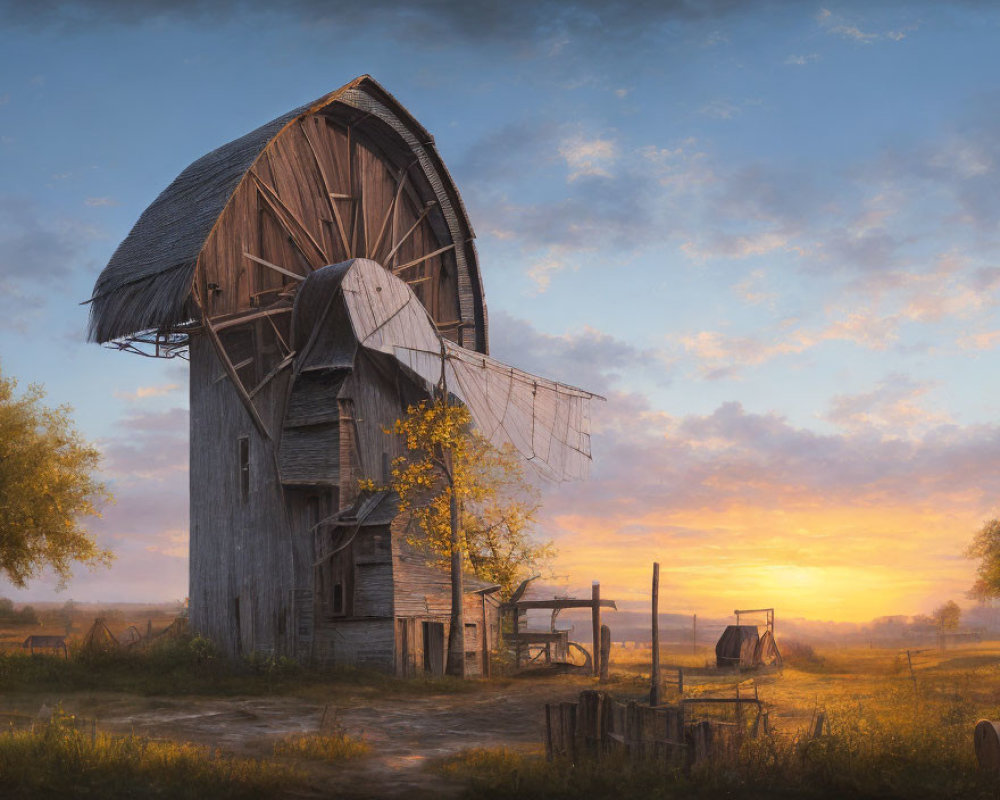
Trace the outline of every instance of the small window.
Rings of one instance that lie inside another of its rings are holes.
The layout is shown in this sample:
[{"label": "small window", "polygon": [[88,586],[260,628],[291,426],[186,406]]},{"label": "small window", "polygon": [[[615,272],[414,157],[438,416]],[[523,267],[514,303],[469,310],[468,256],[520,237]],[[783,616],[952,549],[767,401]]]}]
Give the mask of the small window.
[{"label": "small window", "polygon": [[250,489],[249,437],[240,437],[238,441],[239,459],[239,477],[241,497],[244,502],[248,501]]},{"label": "small window", "polygon": [[332,613],[336,615],[340,615],[344,614],[344,597],[343,584],[339,583],[333,585],[332,596]]}]

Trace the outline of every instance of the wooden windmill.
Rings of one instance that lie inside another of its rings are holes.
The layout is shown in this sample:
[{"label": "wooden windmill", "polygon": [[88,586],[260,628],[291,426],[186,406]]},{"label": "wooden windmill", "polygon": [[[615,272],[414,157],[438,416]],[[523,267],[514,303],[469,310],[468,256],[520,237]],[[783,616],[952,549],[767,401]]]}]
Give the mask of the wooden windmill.
[{"label": "wooden windmill", "polygon": [[[496,443],[510,443],[545,474],[558,479],[582,476],[589,462],[588,393],[525,373],[489,358],[486,311],[472,231],[460,198],[428,134],[393,97],[366,75],[315,102],[299,108],[196,160],[147,208],[98,279],[92,298],[90,340],[145,355],[191,360],[191,625],[233,654],[267,651],[330,663],[367,663],[406,674],[422,668],[438,671],[448,610],[448,576],[407,548],[397,529],[393,496],[356,497],[359,478],[383,479],[400,446],[382,432],[409,404],[426,396],[444,368],[450,390],[467,404],[479,429]],[[496,632],[487,611],[488,586],[470,581],[466,617],[474,673]]]}]

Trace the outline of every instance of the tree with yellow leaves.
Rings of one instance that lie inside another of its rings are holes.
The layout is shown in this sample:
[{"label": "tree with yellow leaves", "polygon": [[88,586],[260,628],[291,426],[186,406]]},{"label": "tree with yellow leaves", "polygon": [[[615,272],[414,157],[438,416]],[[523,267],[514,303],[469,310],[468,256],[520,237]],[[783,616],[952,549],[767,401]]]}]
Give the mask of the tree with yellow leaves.
[{"label": "tree with yellow leaves", "polygon": [[44,391],[35,384],[19,397],[16,393],[16,381],[0,376],[0,570],[16,587],[22,587],[46,567],[53,569],[63,583],[68,580],[72,563],[81,562],[92,566],[111,563],[111,553],[98,547],[93,537],[81,524],[82,517],[99,515],[98,505],[111,499],[104,485],[92,476],[100,460],[100,452],[81,438],[73,426],[68,406],[49,408],[42,403]]},{"label": "tree with yellow leaves", "polygon": [[467,408],[438,399],[409,407],[405,416],[396,422],[393,432],[402,437],[406,454],[393,461],[390,486],[400,496],[401,512],[409,514],[412,521],[410,542],[451,564],[452,607],[446,673],[460,676],[465,674],[464,624],[462,616],[463,566],[467,563],[479,577],[500,584],[502,595],[508,596],[533,566],[553,555],[551,544],[534,544],[527,535],[537,507],[536,494],[525,479],[520,460],[512,449],[498,449],[473,429]]}]

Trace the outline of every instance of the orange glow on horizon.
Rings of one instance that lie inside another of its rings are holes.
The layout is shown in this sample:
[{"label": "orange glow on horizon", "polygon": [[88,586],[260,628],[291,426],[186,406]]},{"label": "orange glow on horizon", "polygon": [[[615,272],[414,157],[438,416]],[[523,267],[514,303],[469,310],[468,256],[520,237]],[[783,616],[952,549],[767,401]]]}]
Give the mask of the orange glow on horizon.
[{"label": "orange glow on horizon", "polygon": [[965,592],[973,582],[974,564],[961,555],[982,519],[976,514],[893,507],[840,507],[813,507],[790,510],[744,507],[679,511],[675,513],[598,518],[576,514],[548,518],[539,533],[554,538],[559,551],[554,567],[555,574],[573,576],[572,586],[598,576],[607,595],[634,605],[648,603],[651,565],[654,560],[661,564],[661,610],[724,617],[737,607],[774,606],[782,616],[861,623],[882,615],[926,613],[949,598],[965,604]]}]

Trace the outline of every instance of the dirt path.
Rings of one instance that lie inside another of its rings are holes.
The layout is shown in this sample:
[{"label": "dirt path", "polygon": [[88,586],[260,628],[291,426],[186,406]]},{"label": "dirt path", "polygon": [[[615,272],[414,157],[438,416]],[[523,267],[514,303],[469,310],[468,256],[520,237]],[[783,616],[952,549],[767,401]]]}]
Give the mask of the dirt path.
[{"label": "dirt path", "polygon": [[[576,698],[582,686],[577,680],[514,681],[505,686],[483,686],[480,691],[435,695],[353,698],[336,705],[290,697],[197,698],[148,698],[115,694],[76,694],[58,698],[66,711],[97,720],[98,727],[116,733],[134,732],[148,737],[194,742],[250,757],[273,756],[274,741],[290,734],[315,732],[335,725],[350,735],[364,736],[373,746],[371,755],[357,761],[328,767],[314,762],[302,763],[311,776],[311,789],[300,797],[340,796],[353,798],[384,797],[424,798],[454,796],[461,788],[424,769],[429,761],[471,748],[504,746],[517,749],[537,749],[543,741],[544,703]],[[15,703],[21,713],[37,714],[41,706],[50,707],[56,699],[36,696],[24,696]]]}]

